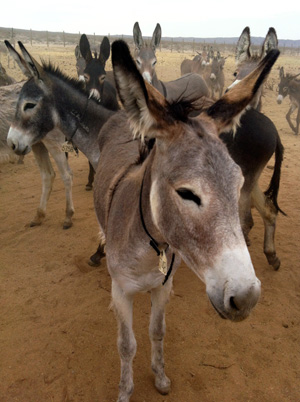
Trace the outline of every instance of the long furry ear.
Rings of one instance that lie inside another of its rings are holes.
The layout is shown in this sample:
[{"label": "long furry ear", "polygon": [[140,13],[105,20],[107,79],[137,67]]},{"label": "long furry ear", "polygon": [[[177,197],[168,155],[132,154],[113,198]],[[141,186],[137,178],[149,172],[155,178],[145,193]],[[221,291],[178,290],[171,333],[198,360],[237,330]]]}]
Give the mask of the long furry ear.
[{"label": "long furry ear", "polygon": [[80,44],[79,42],[80,51],[83,57],[86,61],[86,63],[89,63],[92,59],[92,55],[89,42],[87,36],[84,34],[82,34],[80,38]]},{"label": "long furry ear", "polygon": [[140,50],[144,45],[144,43],[141,30],[140,31],[139,23],[137,22],[135,22],[133,29],[133,36],[134,42],[136,46],[136,48]]},{"label": "long furry ear", "polygon": [[44,75],[44,71],[42,66],[31,56],[25,47],[22,43],[23,42],[18,41],[18,44],[20,48],[25,61],[28,68],[30,72],[33,77],[38,79],[42,79]]},{"label": "long furry ear", "polygon": [[173,122],[172,117],[167,114],[168,104],[164,97],[153,87],[149,84],[145,83],[136,66],[136,64],[132,58],[127,44],[123,41],[119,40],[112,43],[112,60],[114,75],[118,93],[125,110],[126,110],[128,117],[134,136],[139,136],[142,140],[146,137],[160,137],[164,126]]},{"label": "long furry ear", "polygon": [[99,60],[103,66],[104,68],[106,63],[110,55],[110,44],[109,40],[105,35],[101,43],[100,47]]},{"label": "long furry ear", "polygon": [[249,26],[245,27],[238,41],[236,48],[236,53],[235,60],[236,64],[240,63],[251,57],[250,49],[251,43],[250,35],[250,31]]},{"label": "long furry ear", "polygon": [[263,82],[266,78],[280,53],[278,49],[272,49],[259,64],[257,68],[226,93],[207,110],[207,115],[213,119],[219,132],[228,129],[232,129],[238,122],[242,112],[243,112],[248,104],[252,101]]},{"label": "long furry ear", "polygon": [[281,80],[284,76],[284,67],[282,67],[284,66],[280,67],[279,76]]},{"label": "long furry ear", "polygon": [[9,41],[5,40],[5,44],[10,54],[13,58],[23,73],[27,78],[31,78],[32,76],[31,72],[28,67],[24,59],[23,58],[15,49],[10,43]]},{"label": "long furry ear", "polygon": [[272,27],[270,27],[263,44],[261,53],[262,57],[266,57],[265,56],[270,50],[279,48],[278,47],[278,41],[276,32],[274,28]]},{"label": "long furry ear", "polygon": [[157,24],[153,33],[153,34],[150,45],[154,51],[155,51],[158,46],[159,46],[161,39],[161,27],[159,23],[157,23]]}]

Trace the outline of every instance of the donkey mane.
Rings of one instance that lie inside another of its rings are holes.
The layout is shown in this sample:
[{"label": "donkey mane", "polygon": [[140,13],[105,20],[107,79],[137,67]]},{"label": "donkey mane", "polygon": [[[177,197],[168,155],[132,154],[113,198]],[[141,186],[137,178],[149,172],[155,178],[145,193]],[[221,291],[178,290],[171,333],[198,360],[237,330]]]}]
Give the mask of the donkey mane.
[{"label": "donkey mane", "polygon": [[94,101],[98,104],[98,99],[92,95],[91,97],[85,88],[84,83],[75,78],[69,76],[62,72],[62,71],[58,66],[44,60],[42,60],[42,66],[45,72],[50,75],[55,77],[63,81],[68,85],[69,85],[74,89],[80,92],[86,96],[89,96],[89,99]]}]

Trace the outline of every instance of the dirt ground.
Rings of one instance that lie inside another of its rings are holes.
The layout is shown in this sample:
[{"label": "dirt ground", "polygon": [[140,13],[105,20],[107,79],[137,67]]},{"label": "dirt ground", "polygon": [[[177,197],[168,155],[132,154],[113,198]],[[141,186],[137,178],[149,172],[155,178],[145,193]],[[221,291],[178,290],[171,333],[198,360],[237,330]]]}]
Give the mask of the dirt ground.
[{"label": "dirt ground", "polygon": [[[41,191],[41,180],[33,155],[29,153],[23,165],[8,163],[0,165],[0,368],[0,402],[115,401],[118,393],[119,369],[119,358],[116,345],[116,324],[113,312],[109,310],[110,298],[110,280],[104,260],[100,268],[91,268],[86,262],[97,246],[98,230],[93,207],[92,193],[85,191],[89,164],[84,156],[70,156],[70,164],[74,174],[73,196],[76,210],[73,227],[65,232],[62,228],[65,204],[63,184],[58,175],[48,204],[47,215],[42,226],[30,228],[28,224],[35,214]],[[154,387],[150,363],[150,344],[148,336],[150,301],[148,293],[135,298],[134,326],[138,347],[134,365],[135,390],[131,402],[168,402],[289,401],[298,402],[300,397],[300,203],[299,179],[300,175],[300,138],[293,135],[284,117],[290,104],[287,98],[282,105],[277,105],[275,90],[266,90],[263,110],[276,124],[285,148],[279,203],[288,216],[279,215],[276,236],[277,253],[281,261],[280,270],[276,272],[269,266],[263,253],[263,226],[261,218],[254,212],[255,225],[250,236],[252,243],[249,249],[257,275],[262,283],[262,296],[251,316],[241,324],[220,320],[207,299],[204,286],[186,266],[182,265],[174,279],[174,293],[167,308],[167,333],[165,339],[166,372],[173,384],[169,396],[159,395]],[[161,52],[158,61],[158,75],[166,80],[179,77],[179,65],[185,55]],[[50,57],[59,63],[64,58],[61,69],[75,75],[74,58],[71,50],[59,49]],[[297,71],[297,60],[288,57],[280,59],[277,65],[285,65],[287,71]],[[261,188],[266,188],[272,173],[271,168],[266,168],[261,179]],[[229,83],[233,72],[233,58],[226,60],[226,78]],[[275,67],[270,81],[278,82],[278,71]],[[32,49],[28,51],[47,54],[50,49]],[[11,70],[17,76],[17,70]]]}]

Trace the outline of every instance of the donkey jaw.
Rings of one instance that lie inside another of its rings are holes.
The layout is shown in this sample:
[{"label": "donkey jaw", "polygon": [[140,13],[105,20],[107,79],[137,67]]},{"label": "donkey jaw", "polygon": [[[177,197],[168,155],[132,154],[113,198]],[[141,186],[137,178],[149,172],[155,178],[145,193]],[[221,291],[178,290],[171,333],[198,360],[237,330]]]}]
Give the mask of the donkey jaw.
[{"label": "donkey jaw", "polygon": [[29,136],[25,133],[24,133],[13,127],[10,127],[7,138],[7,143],[10,148],[18,155],[24,155],[28,154],[31,150],[31,146],[29,145],[30,141],[30,136]]}]

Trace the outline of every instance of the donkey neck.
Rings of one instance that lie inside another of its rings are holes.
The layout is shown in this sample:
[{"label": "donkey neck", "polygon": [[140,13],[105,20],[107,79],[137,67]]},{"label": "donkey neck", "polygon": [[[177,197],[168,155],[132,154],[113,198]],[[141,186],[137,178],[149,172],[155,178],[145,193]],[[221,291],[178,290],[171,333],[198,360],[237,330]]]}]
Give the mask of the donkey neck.
[{"label": "donkey neck", "polygon": [[95,169],[97,166],[100,154],[98,143],[98,133],[103,125],[115,112],[107,109],[96,103],[93,99],[89,99],[86,94],[68,85],[61,86],[61,82],[59,85],[53,89],[56,106],[56,110],[59,118],[59,127],[67,139],[71,140],[76,147],[85,154]]}]

